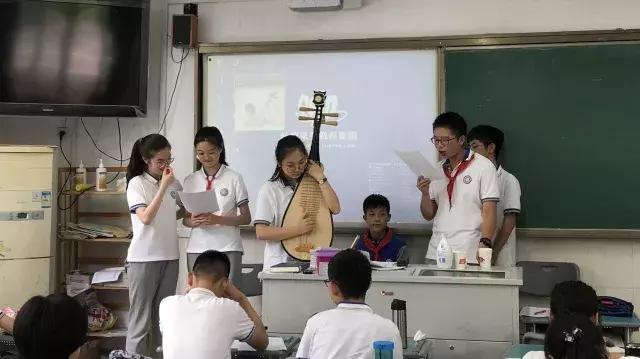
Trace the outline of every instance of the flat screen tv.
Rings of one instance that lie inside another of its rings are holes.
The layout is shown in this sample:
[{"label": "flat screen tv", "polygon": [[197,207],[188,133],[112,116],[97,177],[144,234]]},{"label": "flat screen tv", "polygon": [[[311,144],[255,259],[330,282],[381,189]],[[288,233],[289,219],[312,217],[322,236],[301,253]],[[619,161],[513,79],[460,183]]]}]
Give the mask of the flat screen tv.
[{"label": "flat screen tv", "polygon": [[148,68],[149,0],[90,1],[0,0],[0,115],[99,116],[131,117],[144,115],[146,111]]}]

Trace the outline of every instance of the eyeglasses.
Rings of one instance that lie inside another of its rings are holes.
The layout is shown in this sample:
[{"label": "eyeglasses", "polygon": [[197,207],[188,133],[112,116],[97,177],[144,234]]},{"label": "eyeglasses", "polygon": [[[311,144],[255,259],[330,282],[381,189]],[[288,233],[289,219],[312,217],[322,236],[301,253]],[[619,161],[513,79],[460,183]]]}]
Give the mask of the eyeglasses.
[{"label": "eyeglasses", "polygon": [[167,160],[153,160],[154,164],[160,167],[165,166],[167,166],[173,163],[175,159],[175,158],[172,157]]},{"label": "eyeglasses", "polygon": [[437,145],[439,144],[448,145],[450,141],[451,141],[458,138],[457,137],[443,138],[438,138],[434,136],[430,140],[433,144]]},{"label": "eyeglasses", "polygon": [[327,286],[328,288],[328,284],[332,281],[330,280],[323,280],[323,281],[326,287]]}]

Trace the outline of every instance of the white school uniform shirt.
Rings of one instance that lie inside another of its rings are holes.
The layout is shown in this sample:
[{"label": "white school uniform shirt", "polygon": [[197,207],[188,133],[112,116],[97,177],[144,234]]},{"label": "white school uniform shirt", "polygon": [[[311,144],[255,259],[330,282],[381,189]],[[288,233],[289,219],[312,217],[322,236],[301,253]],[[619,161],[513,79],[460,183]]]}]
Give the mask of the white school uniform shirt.
[{"label": "white school uniform shirt", "polygon": [[[452,205],[449,200],[447,190],[448,178],[437,180],[432,182],[429,189],[430,198],[436,202],[438,207],[433,222],[432,235],[426,257],[435,261],[437,245],[444,235],[453,251],[461,251],[466,253],[468,263],[477,263],[477,249],[481,238],[482,212],[482,204],[487,201],[499,202],[500,193],[497,177],[496,168],[490,160],[469,150],[464,161],[471,161],[467,168],[456,177],[452,197]],[[446,161],[442,161],[441,165],[443,173]]]},{"label": "white school uniform shirt", "polygon": [[[504,219],[504,215],[512,213],[517,214],[521,213],[521,201],[520,203],[521,190],[519,182],[515,176],[505,170],[500,166],[497,170],[497,175],[500,188],[500,201],[497,206],[497,218],[496,234],[502,227]],[[515,266],[516,260],[516,228],[514,227],[505,245],[499,254],[496,262],[496,266],[511,267]]]},{"label": "white school uniform shirt", "polygon": [[[294,188],[280,180],[268,181],[261,186],[257,197],[256,212],[254,218],[254,225],[261,224],[272,226],[282,226],[284,215],[294,193]],[[264,271],[277,264],[285,262],[290,258],[284,250],[280,241],[265,241],[263,269]]]},{"label": "white school uniform shirt", "polygon": [[[236,251],[243,251],[242,242],[238,226],[214,225],[202,225],[198,227],[192,228],[190,238],[186,251],[188,253],[200,253],[211,249],[223,252]],[[213,214],[223,216],[233,216],[237,215],[239,206],[249,202],[248,197],[247,190],[241,175],[237,172],[222,164],[218,171],[213,177],[212,189],[215,193],[220,210]],[[206,191],[207,185],[207,175],[204,168],[187,176],[184,181],[184,192],[201,192]]]},{"label": "white school uniform shirt", "polygon": [[160,329],[162,333],[162,340],[163,358],[168,359],[180,359],[184,358],[195,359],[230,359],[231,346],[234,340],[246,341],[250,338],[254,328],[254,324],[238,303],[230,299],[217,297],[212,291],[204,288],[193,288],[185,295],[178,295],[167,297],[161,301],[159,311]]},{"label": "white school uniform shirt", "polygon": [[168,260],[175,260],[179,258],[176,212],[178,208],[176,201],[176,192],[183,189],[178,180],[174,180],[166,191],[160,207],[151,223],[145,226],[136,213],[136,209],[148,206],[154,198],[160,187],[160,182],[146,172],[144,174],[134,177],[129,181],[127,189],[127,201],[131,216],[133,237],[128,249],[127,262],[144,262]]},{"label": "white school uniform shirt", "polygon": [[390,320],[373,313],[372,309],[367,304],[347,303],[340,303],[337,308],[321,312],[311,317],[307,322],[297,353],[296,358],[313,359],[368,359],[373,358],[373,342],[378,341],[394,341],[393,359],[403,359],[403,349],[400,334],[396,325]]}]

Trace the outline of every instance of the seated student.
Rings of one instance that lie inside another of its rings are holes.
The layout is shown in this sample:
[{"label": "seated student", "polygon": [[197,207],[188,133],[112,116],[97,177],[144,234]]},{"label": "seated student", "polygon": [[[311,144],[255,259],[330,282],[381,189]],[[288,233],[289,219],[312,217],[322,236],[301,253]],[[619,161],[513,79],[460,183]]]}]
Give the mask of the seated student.
[{"label": "seated student", "polygon": [[596,325],[599,323],[598,312],[598,301],[596,292],[592,287],[581,281],[565,281],[555,285],[550,298],[550,321],[552,322],[555,317],[565,314],[580,314],[588,318]]},{"label": "seated student", "polygon": [[260,350],[266,349],[268,342],[266,330],[260,318],[251,305],[246,296],[229,281],[230,261],[224,253],[212,250],[208,250],[200,254],[195,261],[193,271],[188,274],[188,291],[186,295],[177,295],[165,298],[161,303],[159,313],[163,353],[165,359],[191,358],[189,359],[231,358],[230,348],[235,339],[246,342],[254,348]]},{"label": "seated student", "polygon": [[307,322],[297,353],[297,358],[314,359],[369,359],[373,357],[373,342],[378,341],[394,341],[394,359],[401,359],[403,350],[399,331],[393,322],[373,313],[370,307],[365,304],[365,295],[371,284],[371,266],[366,257],[359,251],[352,249],[346,249],[336,254],[330,261],[328,267],[328,280],[324,283],[327,285],[330,297],[337,306],[337,308],[321,312],[311,317]]},{"label": "seated student", "polygon": [[522,359],[630,359],[636,357],[624,357],[618,353],[608,353],[602,333],[590,317],[578,313],[564,313],[557,316],[550,324],[545,335],[544,351],[529,352]]},{"label": "seated student", "polygon": [[46,297],[34,296],[25,303],[19,311],[15,320],[13,331],[16,346],[22,359],[77,359],[79,349],[85,341],[88,328],[88,316],[83,307],[76,301],[64,294],[53,294]]},{"label": "seated student", "polygon": [[387,225],[390,219],[390,204],[387,198],[382,195],[376,194],[371,194],[363,202],[364,219],[368,228],[363,234],[357,236],[351,248],[368,252],[371,260],[378,261],[386,261],[395,262],[405,253],[406,243],[394,233],[393,229],[389,228]]},{"label": "seated student", "polygon": [[491,160],[494,165],[497,169],[497,174],[500,190],[500,200],[497,205],[496,220],[496,234],[493,240],[492,264],[504,267],[513,267],[516,263],[516,246],[515,229],[517,216],[521,210],[520,195],[521,197],[521,190],[519,182],[515,176],[508,172],[499,164],[498,159],[504,140],[504,133],[500,130],[492,126],[484,125],[473,127],[468,135],[468,141],[470,146],[473,151]]}]

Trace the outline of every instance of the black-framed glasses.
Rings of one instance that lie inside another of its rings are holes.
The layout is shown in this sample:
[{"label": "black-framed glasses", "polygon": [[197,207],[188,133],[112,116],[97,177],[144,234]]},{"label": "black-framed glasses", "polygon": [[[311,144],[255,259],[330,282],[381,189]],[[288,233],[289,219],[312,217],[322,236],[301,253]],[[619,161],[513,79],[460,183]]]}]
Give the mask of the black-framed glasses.
[{"label": "black-framed glasses", "polygon": [[435,145],[441,144],[446,145],[448,145],[450,141],[457,139],[457,137],[441,138],[435,137],[435,136],[430,139],[430,141]]},{"label": "black-framed glasses", "polygon": [[327,288],[328,286],[328,284],[332,281],[330,280],[323,280],[324,283]]}]

